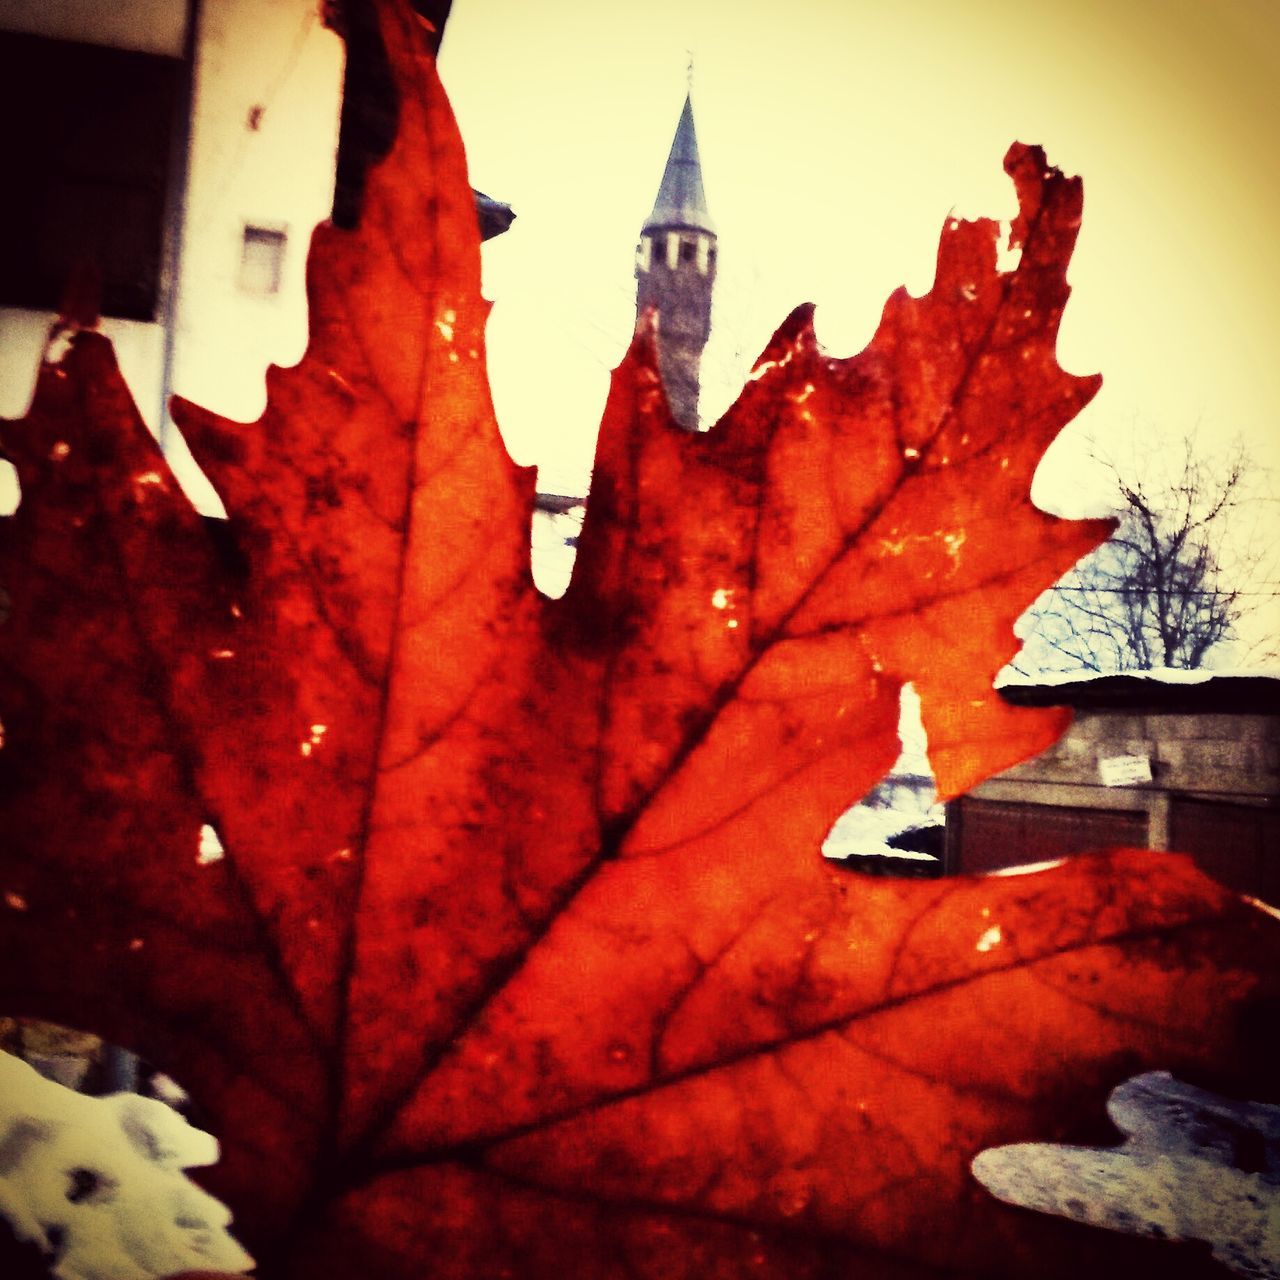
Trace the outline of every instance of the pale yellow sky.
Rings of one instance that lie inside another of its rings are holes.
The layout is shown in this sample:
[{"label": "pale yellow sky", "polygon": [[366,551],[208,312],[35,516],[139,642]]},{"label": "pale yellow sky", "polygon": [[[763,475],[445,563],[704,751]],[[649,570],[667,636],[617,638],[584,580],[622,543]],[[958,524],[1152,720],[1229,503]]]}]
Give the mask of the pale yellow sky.
[{"label": "pale yellow sky", "polygon": [[[1085,216],[1060,343],[1060,362],[1073,373],[1103,373],[1103,391],[1049,453],[1034,490],[1042,505],[1069,515],[1099,514],[1110,502],[1091,448],[1125,459],[1146,446],[1176,452],[1191,431],[1209,453],[1240,435],[1253,458],[1257,503],[1238,551],[1249,560],[1280,545],[1280,0],[793,0],[783,18],[767,0],[608,0],[588,7],[579,0],[455,0],[441,67],[466,139],[474,184],[517,208],[515,228],[486,247],[486,292],[496,301],[488,336],[497,414],[515,457],[542,465],[544,488],[582,491],[611,368],[620,359],[634,324],[633,246],[653,199],[685,92],[687,51],[695,51],[695,109],[709,202],[721,234],[715,327],[704,368],[704,409],[719,414],[774,328],[797,303],[816,301],[818,334],[836,355],[864,347],[893,288],[928,289],[939,230],[947,215],[1009,217],[1015,202],[1000,161],[1012,140],[1044,144],[1052,162],[1085,178]],[[213,403],[234,416],[255,417],[262,387],[255,367],[251,403]],[[1280,598],[1270,597],[1262,631],[1280,638]],[[178,388],[207,402],[210,389],[185,379]],[[288,294],[302,341],[301,291]]]},{"label": "pale yellow sky", "polygon": [[888,293],[901,282],[917,292],[928,288],[939,227],[947,214],[1009,216],[1014,202],[1000,159],[1013,139],[1044,144],[1053,163],[1085,177],[1085,218],[1060,345],[1060,362],[1073,373],[1103,372],[1105,388],[1046,466],[1037,496],[1057,507],[1099,505],[1100,493],[1080,464],[1084,434],[1118,451],[1133,430],[1169,442],[1196,428],[1211,445],[1243,433],[1258,462],[1280,468],[1280,175],[1280,7],[1272,0],[967,0],[795,1],[780,20],[763,0],[663,0],[584,7],[576,0],[456,0],[442,61],[479,187],[517,207],[515,229],[487,249],[487,290],[497,303],[489,334],[495,398],[512,451],[567,483],[586,468],[609,368],[620,357],[633,321],[632,251],[639,226],[650,206],[685,89],[686,49],[696,53],[695,109],[709,202],[721,234],[718,332],[707,360],[708,408],[728,401],[735,347],[747,362],[794,303],[817,301],[819,334],[838,355],[866,345]]}]

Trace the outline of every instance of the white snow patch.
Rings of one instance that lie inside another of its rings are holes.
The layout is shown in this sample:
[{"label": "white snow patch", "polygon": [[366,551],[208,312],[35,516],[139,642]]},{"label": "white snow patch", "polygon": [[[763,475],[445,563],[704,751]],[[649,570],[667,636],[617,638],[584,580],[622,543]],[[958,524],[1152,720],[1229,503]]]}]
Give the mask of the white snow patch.
[{"label": "white snow patch", "polygon": [[224,1205],[190,1181],[182,1170],[216,1163],[219,1143],[158,1100],[129,1094],[89,1098],[41,1077],[33,1068],[11,1055],[0,1053],[0,1211],[20,1241],[33,1243],[53,1257],[51,1275],[60,1280],[153,1280],[190,1269],[242,1273],[251,1269],[254,1261],[227,1231],[232,1215]]},{"label": "white snow patch", "polygon": [[906,831],[926,826],[941,825],[935,817],[893,809],[877,809],[857,805],[838,818],[823,846],[824,856],[837,859],[853,856],[885,856],[900,859],[936,863],[937,859],[930,854],[894,848],[887,843],[889,839]]},{"label": "white snow patch", "polygon": [[1053,869],[1063,864],[1064,859],[1054,859],[1022,864],[1003,868],[986,873],[989,877],[1006,877],[1033,874]]},{"label": "white snow patch", "polygon": [[[928,743],[921,716],[920,698],[913,686],[907,682],[901,689],[899,724],[898,728],[901,752],[891,771],[866,800],[850,808],[836,821],[823,844],[824,856],[834,859],[873,856],[938,864],[939,858],[922,852],[895,848],[888,843],[890,839],[907,831],[944,825],[944,809],[936,801],[936,791],[931,785],[922,790],[918,784],[932,777],[928,756]],[[876,803],[876,795],[889,797],[889,803]]]},{"label": "white snow patch", "polygon": [[[1107,1113],[1127,1139],[1119,1148],[1103,1149],[1043,1143],[1014,1144],[982,1151],[971,1163],[974,1176],[991,1194],[1007,1202],[1112,1230],[1167,1239],[1207,1241],[1216,1260],[1250,1280],[1280,1280],[1280,1107],[1253,1102],[1238,1102],[1185,1084],[1160,1071],[1134,1077],[1111,1092]],[[1255,1168],[1241,1168],[1237,1157],[1243,1136],[1254,1140],[1257,1150]]]}]

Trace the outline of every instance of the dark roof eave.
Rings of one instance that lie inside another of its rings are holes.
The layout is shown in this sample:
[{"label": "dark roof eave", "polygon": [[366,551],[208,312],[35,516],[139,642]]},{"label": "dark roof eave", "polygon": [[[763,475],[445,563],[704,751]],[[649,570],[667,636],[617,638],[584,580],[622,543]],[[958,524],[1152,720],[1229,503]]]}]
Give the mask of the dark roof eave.
[{"label": "dark roof eave", "polygon": [[688,221],[676,220],[660,220],[650,219],[641,227],[641,234],[647,234],[657,231],[688,231],[708,235],[713,240],[718,239],[715,231],[707,226]]},{"label": "dark roof eave", "polygon": [[492,198],[473,188],[473,194],[482,242],[492,239],[508,230],[516,216],[510,205]]}]

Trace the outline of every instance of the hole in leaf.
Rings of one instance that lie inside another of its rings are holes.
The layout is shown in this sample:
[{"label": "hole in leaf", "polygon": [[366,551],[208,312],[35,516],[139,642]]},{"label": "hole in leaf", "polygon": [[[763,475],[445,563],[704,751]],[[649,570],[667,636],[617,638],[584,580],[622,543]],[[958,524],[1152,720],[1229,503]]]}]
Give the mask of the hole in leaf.
[{"label": "hole in leaf", "polygon": [[11,516],[16,513],[21,501],[21,489],[16,468],[8,460],[0,459],[0,517]]},{"label": "hole in leaf", "polygon": [[212,825],[206,823],[200,828],[196,859],[198,865],[205,866],[221,862],[225,856],[225,851],[217,831]]},{"label": "hole in leaf", "polygon": [[927,759],[927,742],[921,721],[919,696],[908,682],[901,691],[899,727],[900,755],[887,776],[836,821],[823,846],[825,856],[863,874],[912,878],[932,878],[943,873],[944,808],[937,802],[935,781]]}]

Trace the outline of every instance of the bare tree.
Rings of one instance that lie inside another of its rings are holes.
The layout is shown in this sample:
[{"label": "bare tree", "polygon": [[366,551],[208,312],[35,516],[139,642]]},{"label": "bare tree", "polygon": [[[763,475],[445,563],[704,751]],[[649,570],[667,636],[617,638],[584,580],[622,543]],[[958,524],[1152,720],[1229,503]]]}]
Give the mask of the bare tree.
[{"label": "bare tree", "polygon": [[1189,439],[1173,472],[1160,479],[1159,468],[1144,468],[1145,476],[1132,478],[1107,461],[1119,500],[1119,526],[1113,538],[1084,560],[1036,603],[1025,627],[1027,645],[1014,667],[1022,675],[1036,674],[1032,668],[1107,673],[1166,667],[1197,669],[1219,645],[1238,639],[1240,623],[1254,609],[1254,595],[1244,589],[1243,565],[1232,561],[1233,516],[1246,502],[1247,457],[1239,446],[1218,466],[1198,458]]}]

